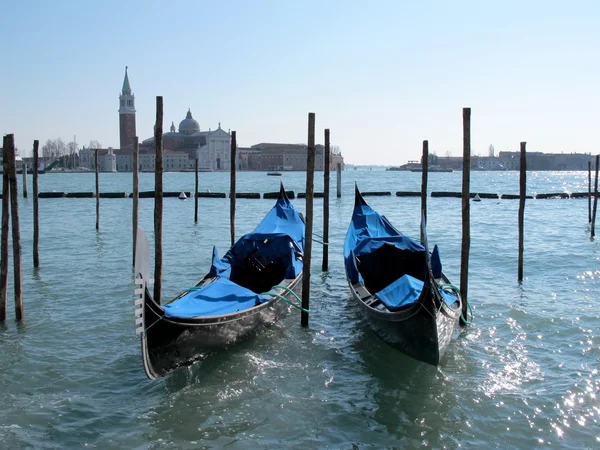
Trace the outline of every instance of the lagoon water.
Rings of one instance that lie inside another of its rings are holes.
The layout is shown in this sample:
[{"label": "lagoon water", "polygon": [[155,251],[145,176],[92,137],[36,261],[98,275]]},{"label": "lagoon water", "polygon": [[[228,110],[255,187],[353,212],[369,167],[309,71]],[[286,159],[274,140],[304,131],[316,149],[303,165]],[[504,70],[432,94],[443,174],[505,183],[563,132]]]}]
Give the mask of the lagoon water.
[{"label": "lagoon water", "polygon": [[[330,272],[320,272],[321,247],[314,245],[310,328],[302,329],[296,312],[249,340],[156,382],[148,381],[142,367],[139,340],[134,331],[131,224],[131,199],[101,199],[100,232],[95,231],[95,199],[40,199],[40,270],[32,268],[32,199],[20,199],[25,322],[14,322],[11,276],[7,321],[0,329],[0,448],[134,448],[138,449],[359,448],[600,448],[600,271],[598,242],[589,238],[587,199],[528,200],[525,212],[524,282],[517,283],[518,200],[485,200],[471,205],[471,237],[469,299],[475,314],[474,323],[456,337],[439,368],[412,361],[380,342],[361,320],[345,282],[342,257],[343,240],[352,209],[354,181],[363,190],[421,190],[419,173],[356,170],[343,172],[343,198],[335,199],[335,173],[332,178]],[[170,298],[199,279],[208,269],[213,244],[223,253],[229,245],[228,199],[200,199],[199,224],[193,224],[194,200],[164,199],[163,298]],[[428,198],[428,241],[439,244],[446,274],[458,285],[461,241],[461,200]],[[368,197],[367,201],[406,234],[418,236],[420,198]],[[587,172],[528,172],[528,193],[587,191]],[[475,172],[471,174],[472,191],[518,194],[518,172]],[[47,174],[40,176],[40,191],[94,191],[94,174]],[[272,200],[237,200],[236,236],[250,231],[273,203]],[[238,192],[277,192],[280,178],[258,173],[238,173]],[[430,173],[430,191],[460,191],[461,173]],[[131,192],[131,174],[101,174],[101,190]],[[194,173],[165,173],[165,191],[194,190]],[[229,173],[200,173],[200,190],[228,191]],[[140,199],[140,223],[152,241],[153,199]],[[304,193],[305,173],[284,173],[285,188]],[[322,201],[315,199],[315,231],[322,230]],[[140,190],[153,190],[154,174],[141,174]],[[322,191],[322,173],[316,173],[315,191]],[[304,211],[304,200],[293,200],[299,211]]]}]

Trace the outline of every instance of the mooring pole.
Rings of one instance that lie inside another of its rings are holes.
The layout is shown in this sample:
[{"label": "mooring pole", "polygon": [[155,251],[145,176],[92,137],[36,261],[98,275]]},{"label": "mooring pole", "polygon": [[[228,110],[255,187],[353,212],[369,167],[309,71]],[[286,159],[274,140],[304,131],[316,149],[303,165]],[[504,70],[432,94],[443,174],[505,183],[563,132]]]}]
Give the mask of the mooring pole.
[{"label": "mooring pole", "polygon": [[588,223],[591,223],[592,219],[591,210],[591,161],[592,160],[588,161]]},{"label": "mooring pole", "polygon": [[461,257],[460,290],[462,301],[462,312],[460,322],[461,326],[466,326],[468,294],[468,274],[470,243],[470,165],[471,145],[470,141],[471,121],[471,108],[463,108],[463,161],[462,194],[462,234]]},{"label": "mooring pole", "polygon": [[14,135],[10,134],[7,141],[9,165],[9,185],[11,212],[11,223],[13,247],[14,281],[14,293],[16,320],[20,322],[23,318],[22,278],[20,233],[19,224],[18,197],[18,190],[16,168],[16,160],[14,144]]},{"label": "mooring pole", "polygon": [[596,155],[595,166],[595,177],[594,198],[592,215],[591,232],[591,237],[595,237],[595,229],[596,215],[598,196],[598,179],[600,160],[600,155]]},{"label": "mooring pole", "polygon": [[154,292],[154,299],[159,305],[161,301],[162,275],[162,232],[163,198],[163,144],[162,140],[163,118],[163,96],[156,96],[156,122],[154,135],[155,141],[156,162],[155,169],[155,197],[154,220],[155,248]]},{"label": "mooring pole", "polygon": [[[421,211],[422,215],[425,219],[425,224],[427,224],[427,195],[428,173],[428,141],[424,139],[422,150],[422,175],[421,198]],[[425,237],[424,235],[425,229],[421,226],[421,243],[425,243]]]},{"label": "mooring pole", "polygon": [[194,194],[195,202],[194,219],[194,223],[198,223],[198,190],[199,186],[198,167],[198,159],[196,156],[195,163],[195,196]]},{"label": "mooring pole", "polygon": [[336,167],[336,171],[337,181],[336,179],[337,185],[337,198],[341,198],[342,197],[342,193],[341,174],[341,163],[338,162]]},{"label": "mooring pole", "polygon": [[[139,176],[138,172],[139,146],[139,141],[138,136],[135,136],[133,140],[133,161],[132,165],[133,173],[133,206],[132,210],[133,242],[133,265],[135,268],[135,257],[137,237],[138,220],[139,202]],[[133,277],[137,277],[136,273]]]},{"label": "mooring pole", "polygon": [[[302,296],[302,308],[309,311],[310,303],[310,278],[312,247],[313,219],[314,174],[315,152],[315,113],[309,113],[308,118],[308,137],[307,160],[306,191],[306,216],[305,237],[303,267]],[[301,325],[306,328],[309,323],[309,316],[307,312],[301,311]]]},{"label": "mooring pole", "polygon": [[526,172],[527,168],[526,151],[526,142],[520,142],[520,195],[518,217],[519,238],[518,245],[518,280],[520,283],[523,279],[523,264],[524,242],[524,215],[526,196]]},{"label": "mooring pole", "polygon": [[98,149],[96,149],[95,152],[95,186],[96,208],[96,230],[99,230],[100,202],[99,195],[99,180],[98,153]]},{"label": "mooring pole", "polygon": [[3,136],[3,173],[2,210],[2,220],[0,252],[0,322],[4,322],[6,318],[7,286],[8,282],[8,240],[10,213],[10,189],[9,185],[8,140],[8,135]]},{"label": "mooring pole", "polygon": [[235,240],[235,217],[236,195],[236,146],[237,148],[236,139],[236,131],[231,131],[230,170],[230,227],[231,243],[231,247],[233,247]]},{"label": "mooring pole", "polygon": [[33,185],[33,262],[34,268],[39,268],[39,210],[38,187],[38,178],[39,156],[39,140],[34,140],[33,149],[33,177],[32,181]]},{"label": "mooring pole", "polygon": [[23,184],[23,198],[27,198],[28,197],[27,182],[27,164],[23,162],[22,166]]},{"label": "mooring pole", "polygon": [[330,130],[325,128],[324,133],[325,146],[324,151],[324,164],[323,168],[324,176],[323,212],[323,250],[322,271],[328,271],[328,256],[329,234],[329,201],[330,179]]}]

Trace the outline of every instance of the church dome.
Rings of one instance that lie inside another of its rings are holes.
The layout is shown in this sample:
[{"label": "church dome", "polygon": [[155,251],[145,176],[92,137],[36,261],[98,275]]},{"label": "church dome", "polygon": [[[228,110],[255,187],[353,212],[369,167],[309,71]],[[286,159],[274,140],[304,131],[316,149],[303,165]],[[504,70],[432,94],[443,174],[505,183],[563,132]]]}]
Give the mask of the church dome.
[{"label": "church dome", "polygon": [[200,127],[198,122],[194,118],[193,120],[192,114],[189,109],[187,113],[185,119],[180,122],[179,127],[179,132],[188,135],[193,134],[200,131]]}]

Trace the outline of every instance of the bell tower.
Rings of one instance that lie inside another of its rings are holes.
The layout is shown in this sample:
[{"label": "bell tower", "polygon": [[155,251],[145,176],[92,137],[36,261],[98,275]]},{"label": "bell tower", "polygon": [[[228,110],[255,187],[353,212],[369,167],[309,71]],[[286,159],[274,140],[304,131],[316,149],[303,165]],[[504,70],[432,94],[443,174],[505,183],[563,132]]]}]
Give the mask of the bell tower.
[{"label": "bell tower", "polygon": [[122,88],[122,91],[119,97],[119,117],[120,139],[120,148],[122,149],[131,148],[133,144],[133,139],[136,135],[135,98],[131,90],[126,66],[125,75]]}]

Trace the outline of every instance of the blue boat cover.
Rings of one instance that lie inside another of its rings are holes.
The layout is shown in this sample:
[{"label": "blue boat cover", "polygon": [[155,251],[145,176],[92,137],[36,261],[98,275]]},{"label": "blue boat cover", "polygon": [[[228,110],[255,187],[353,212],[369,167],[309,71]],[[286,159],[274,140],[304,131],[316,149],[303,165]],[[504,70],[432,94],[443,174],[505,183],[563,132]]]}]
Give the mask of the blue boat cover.
[{"label": "blue boat cover", "polygon": [[182,297],[171,303],[164,306],[165,313],[166,317],[173,318],[188,318],[202,316],[216,316],[238,312],[255,306],[266,300],[259,295],[233,282],[226,278],[218,278],[207,286],[195,291],[191,291],[187,293]]},{"label": "blue boat cover", "polygon": [[[400,250],[410,252],[426,252],[425,247],[415,240],[402,234],[390,223],[386,217],[378,213],[365,203],[357,191],[357,199],[350,224],[345,238],[344,249],[344,256],[346,273],[351,283],[365,283],[358,269],[357,260],[363,255],[371,254],[386,244],[390,244]],[[422,291],[424,282],[408,274],[405,274],[379,290],[376,294],[389,309],[393,311],[417,301]],[[434,278],[440,278],[442,274],[442,265],[439,250],[436,244],[431,255],[431,267]],[[453,304],[457,298],[455,294],[439,290],[446,303]]]},{"label": "blue boat cover", "polygon": [[[383,289],[376,293],[376,295],[390,311],[398,311],[401,307],[415,303],[419,297],[424,287],[424,282],[407,274],[405,274]],[[454,304],[458,298],[455,293],[439,289],[440,293],[445,302],[450,305]]]},{"label": "blue boat cover", "polygon": [[197,290],[192,290],[174,301],[164,306],[166,316],[173,318],[187,318],[203,316],[212,316],[232,313],[248,309],[270,299],[234,282],[243,275],[245,262],[248,257],[253,257],[268,267],[268,263],[276,261],[277,269],[282,278],[296,278],[302,271],[302,262],[304,242],[305,224],[293,205],[285,195],[282,187],[282,194],[274,206],[252,232],[242,236],[220,260],[216,247],[213,248],[212,262],[208,276],[219,278],[210,284]]},{"label": "blue boat cover", "polygon": [[417,252],[424,252],[425,250],[423,246],[412,238],[404,235],[394,228],[392,224],[384,217],[365,204],[355,206],[351,222],[345,238],[344,249],[344,255],[346,271],[347,275],[352,283],[361,282],[363,281],[356,264],[356,258],[362,255],[371,253],[381,247],[386,243],[390,243],[399,249]]},{"label": "blue boat cover", "polygon": [[390,311],[396,311],[402,307],[414,303],[419,297],[422,291],[424,284],[424,282],[407,274],[405,274],[389,285],[375,294],[385,305]]}]

